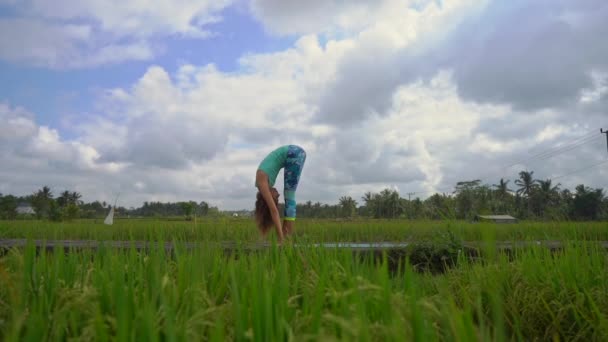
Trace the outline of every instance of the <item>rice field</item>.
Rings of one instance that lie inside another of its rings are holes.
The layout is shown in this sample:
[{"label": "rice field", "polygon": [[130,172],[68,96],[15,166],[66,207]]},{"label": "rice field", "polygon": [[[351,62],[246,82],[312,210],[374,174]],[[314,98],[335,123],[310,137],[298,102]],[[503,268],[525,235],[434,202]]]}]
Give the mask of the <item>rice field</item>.
[{"label": "rice field", "polygon": [[[309,241],[314,243],[346,241],[351,242],[406,241],[410,240],[414,241],[435,236],[439,233],[448,231],[465,241],[479,241],[489,234],[497,240],[608,240],[608,222],[523,222],[516,224],[473,223],[462,221],[426,221],[365,219],[357,220],[328,220],[298,219],[294,236],[299,241]],[[105,226],[102,220],[80,220],[60,223],[28,220],[22,221],[0,221],[0,238],[24,238],[56,240],[69,239],[112,240],[191,241],[227,241],[250,242],[263,241],[251,218],[219,218],[190,221],[177,219],[116,219],[113,226]]]},{"label": "rice field", "polygon": [[[554,340],[606,341],[608,336],[608,252],[596,242],[608,239],[608,223],[521,223],[514,225],[475,224],[463,222],[377,221],[299,221],[292,242],[252,252],[237,250],[228,256],[214,241],[233,241],[245,244],[261,241],[252,222],[244,219],[218,219],[193,222],[161,220],[118,220],[111,228],[94,221],[55,223],[28,221],[0,221],[0,238],[172,241],[177,248],[170,254],[160,247],[141,253],[134,248],[119,250],[105,247],[68,253],[58,250],[54,253],[38,252],[32,242],[22,249],[9,250],[0,259],[0,341],[108,340],[129,341],[223,341],[227,340],[282,341],[356,340],[363,341],[449,341]],[[425,247],[444,244],[446,233],[457,241],[483,241],[487,243],[480,258],[470,259],[464,253],[455,253],[455,263],[440,273],[417,268],[412,259],[404,259],[395,268],[390,266],[387,254],[378,258],[360,258],[347,249],[313,247],[306,244],[323,242],[420,241]],[[566,247],[557,252],[537,246],[518,249],[507,255],[493,248],[497,240],[561,240]],[[187,249],[182,246],[188,241],[200,241],[200,248]]]}]

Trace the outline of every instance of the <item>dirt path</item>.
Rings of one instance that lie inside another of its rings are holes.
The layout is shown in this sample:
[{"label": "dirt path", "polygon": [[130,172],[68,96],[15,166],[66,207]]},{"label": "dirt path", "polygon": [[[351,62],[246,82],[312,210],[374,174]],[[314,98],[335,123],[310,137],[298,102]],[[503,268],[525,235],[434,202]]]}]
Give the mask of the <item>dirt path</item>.
[{"label": "dirt path", "polygon": [[[117,249],[127,249],[134,248],[138,250],[144,250],[162,247],[168,251],[178,248],[191,249],[207,246],[215,246],[226,249],[237,250],[257,250],[269,247],[270,243],[251,243],[241,244],[232,241],[207,243],[203,242],[181,242],[176,246],[171,242],[163,242],[165,243],[147,241],[81,240],[28,240],[37,249],[45,249],[50,252],[58,248],[62,248],[66,251],[88,249],[97,249],[101,247]],[[405,241],[403,242],[373,242],[369,243],[359,242],[347,242],[307,244],[295,244],[294,247],[315,247],[349,249],[357,251],[403,250],[416,241]],[[495,247],[499,250],[511,250],[531,246],[542,246],[551,249],[560,249],[564,247],[564,243],[556,240],[539,240],[535,241],[497,241]],[[29,245],[27,239],[0,239],[0,249],[7,250],[14,248],[22,249]],[[464,248],[484,249],[484,242],[476,241],[463,242]],[[608,241],[595,241],[604,248],[608,249]]]}]

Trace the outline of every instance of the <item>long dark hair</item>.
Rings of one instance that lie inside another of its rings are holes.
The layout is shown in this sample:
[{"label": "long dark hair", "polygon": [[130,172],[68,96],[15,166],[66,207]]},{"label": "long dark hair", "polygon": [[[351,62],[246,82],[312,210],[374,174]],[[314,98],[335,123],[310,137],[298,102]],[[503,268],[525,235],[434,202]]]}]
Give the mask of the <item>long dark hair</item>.
[{"label": "long dark hair", "polygon": [[[262,234],[266,234],[274,224],[273,221],[269,206],[268,205],[260,192],[258,191],[256,196],[255,211],[255,217],[258,228]],[[278,199],[274,201],[278,208]]]}]

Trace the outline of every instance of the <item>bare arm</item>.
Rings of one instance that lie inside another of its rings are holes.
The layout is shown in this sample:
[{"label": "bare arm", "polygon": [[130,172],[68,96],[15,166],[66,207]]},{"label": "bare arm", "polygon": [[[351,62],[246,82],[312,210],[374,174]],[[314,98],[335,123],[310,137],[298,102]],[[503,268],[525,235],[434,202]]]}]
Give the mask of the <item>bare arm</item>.
[{"label": "bare arm", "polygon": [[262,195],[268,206],[277,232],[279,242],[282,242],[284,237],[279,213],[278,209],[274,201],[271,193],[267,175],[263,171],[258,170],[256,174],[256,180],[258,187],[258,189]]}]

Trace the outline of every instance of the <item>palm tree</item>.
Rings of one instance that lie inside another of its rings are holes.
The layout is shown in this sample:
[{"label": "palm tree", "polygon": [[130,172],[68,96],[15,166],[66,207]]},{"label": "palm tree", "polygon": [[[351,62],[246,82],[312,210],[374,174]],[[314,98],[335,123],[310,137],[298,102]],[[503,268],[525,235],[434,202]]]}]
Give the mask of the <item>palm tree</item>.
[{"label": "palm tree", "polygon": [[572,214],[575,219],[594,220],[599,216],[602,204],[606,199],[606,198],[602,188],[594,189],[587,187],[581,184],[576,187],[576,192],[575,192],[572,204]]},{"label": "palm tree", "polygon": [[537,189],[530,200],[534,202],[533,206],[537,212],[541,217],[546,215],[547,208],[556,207],[559,201],[559,190],[560,184],[553,186],[551,178],[546,180],[537,180],[538,184]]},{"label": "palm tree", "polygon": [[527,205],[527,210],[528,214],[533,214],[531,197],[537,187],[537,182],[539,181],[533,179],[533,171],[527,172],[529,171],[522,171],[519,173],[520,179],[515,180],[515,184],[521,187],[515,192],[519,195],[524,195],[523,197]]},{"label": "palm tree", "polygon": [[364,201],[367,206],[368,204],[368,203],[372,201],[373,197],[372,193],[368,191],[369,192],[364,193],[364,196],[362,196],[362,200]]},{"label": "palm tree", "polygon": [[313,211],[313,217],[320,217],[322,205],[320,205],[322,204],[318,201],[314,203],[313,206],[312,213]]},{"label": "palm tree", "polygon": [[399,193],[395,190],[387,188],[382,190],[379,196],[380,197],[381,209],[382,212],[381,217],[388,217],[393,218],[397,217],[400,213],[400,200]]},{"label": "palm tree", "polygon": [[43,188],[37,192],[43,198],[47,200],[49,200],[53,198],[53,195],[50,188],[47,186],[43,186]]},{"label": "palm tree", "polygon": [[180,206],[185,217],[185,220],[190,220],[192,219],[192,215],[194,211],[195,205],[197,203],[191,202],[179,202]]},{"label": "palm tree", "polygon": [[32,195],[31,204],[34,209],[36,213],[37,218],[41,218],[47,215],[52,201],[53,201],[53,194],[48,186],[43,186],[43,188],[39,190]]},{"label": "palm tree", "polygon": [[540,192],[543,196],[547,200],[552,198],[559,193],[560,188],[561,184],[560,183],[556,184],[558,185],[552,186],[552,182],[551,178],[546,180],[539,180],[538,182],[539,186],[538,188]]},{"label": "palm tree", "polygon": [[302,217],[312,217],[312,201],[309,200],[305,202],[305,203],[303,206],[303,213]]},{"label": "palm tree", "polygon": [[69,200],[70,204],[79,205],[83,204],[82,203],[79,199],[83,196],[81,194],[75,191],[71,193],[70,192],[68,199],[69,197]]},{"label": "palm tree", "polygon": [[362,196],[362,200],[365,204],[365,209],[368,215],[374,215],[377,204],[373,194],[369,191],[364,193],[364,196]]},{"label": "palm tree", "polygon": [[348,196],[343,196],[339,199],[339,203],[342,210],[342,213],[347,217],[353,217],[356,211],[357,205],[357,203],[352,197]]},{"label": "palm tree", "polygon": [[533,179],[533,171],[527,172],[529,171],[522,171],[519,173],[520,179],[515,180],[515,184],[520,187],[516,193],[526,195],[524,196],[529,197],[535,188],[537,181]]},{"label": "palm tree", "polygon": [[71,194],[69,191],[65,190],[65,191],[61,193],[59,197],[57,199],[57,204],[61,207],[65,207],[69,202],[70,204],[70,198]]},{"label": "palm tree", "polygon": [[208,215],[209,211],[209,205],[207,202],[203,201],[201,201],[199,205],[200,211],[200,215],[204,216]]},{"label": "palm tree", "polygon": [[511,193],[514,192],[508,186],[509,180],[505,181],[502,177],[498,184],[494,184],[492,185],[495,189],[491,194],[490,206],[493,212],[500,213],[508,213],[511,209],[512,197]]},{"label": "palm tree", "polygon": [[496,189],[497,192],[501,198],[503,198],[507,196],[512,190],[508,188],[508,182],[509,184],[510,180],[505,181],[502,177],[499,182],[499,184],[495,184],[493,185]]}]

